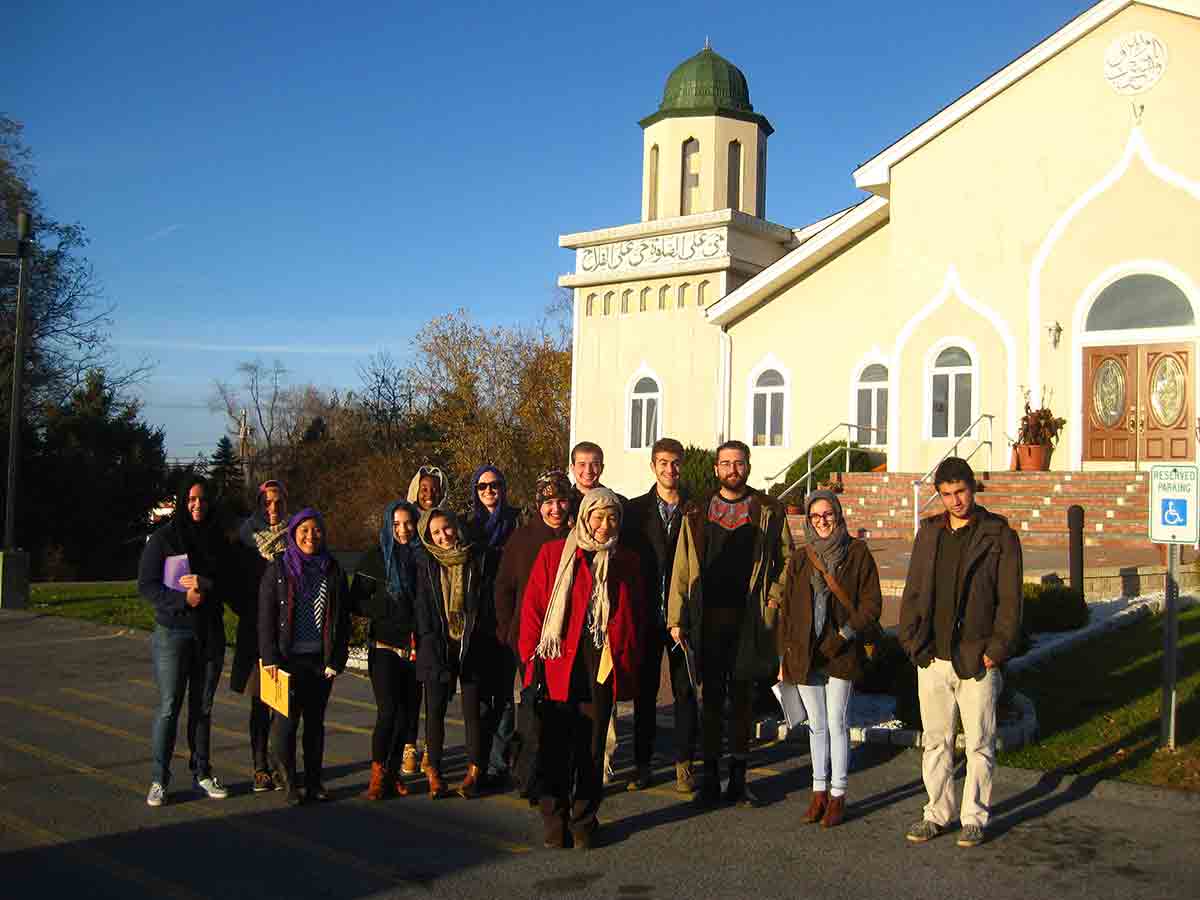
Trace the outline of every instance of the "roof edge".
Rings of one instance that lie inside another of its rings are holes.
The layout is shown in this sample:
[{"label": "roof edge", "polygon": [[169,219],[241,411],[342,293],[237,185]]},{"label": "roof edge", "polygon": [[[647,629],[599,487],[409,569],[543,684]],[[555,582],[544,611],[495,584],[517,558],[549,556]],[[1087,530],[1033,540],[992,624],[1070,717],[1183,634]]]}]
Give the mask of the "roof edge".
[{"label": "roof edge", "polygon": [[769,136],[774,133],[774,129],[765,116],[756,112],[733,110],[714,105],[680,110],[660,110],[638,121],[639,126],[644,129],[664,119],[705,116],[717,116],[755,123]]}]

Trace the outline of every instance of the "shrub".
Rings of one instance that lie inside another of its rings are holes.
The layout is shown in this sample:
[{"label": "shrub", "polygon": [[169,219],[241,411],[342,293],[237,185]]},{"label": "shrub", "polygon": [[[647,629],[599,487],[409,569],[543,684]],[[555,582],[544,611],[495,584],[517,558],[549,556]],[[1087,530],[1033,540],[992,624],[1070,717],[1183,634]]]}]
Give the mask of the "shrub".
[{"label": "shrub", "polygon": [[857,688],[865,693],[890,694],[896,698],[896,717],[907,727],[920,729],[921,724],[917,686],[917,670],[903,650],[894,634],[885,631],[880,638],[871,645],[873,651],[867,659],[863,678]]},{"label": "shrub", "polygon": [[[834,474],[846,471],[845,460],[845,453],[835,453],[831,458],[814,469],[812,480],[814,488],[828,483]],[[805,474],[808,468],[808,455],[806,454],[791,465],[782,479],[770,488],[769,493],[778,498],[784,490]],[[851,453],[849,472],[863,472],[870,471],[881,462],[882,454]],[[815,445],[812,449],[812,459],[815,464],[833,450],[846,447],[846,440],[825,442]],[[802,501],[805,489],[801,486],[787,495],[786,501],[799,505]],[[859,443],[851,443],[850,447],[858,447]]]},{"label": "shrub", "polygon": [[715,451],[689,445],[685,449],[680,474],[680,486],[691,498],[699,499],[716,490],[718,486],[714,472],[716,457]]},{"label": "shrub", "polygon": [[1088,622],[1089,615],[1087,604],[1081,592],[1060,584],[1043,584],[1025,583],[1024,589],[1023,631],[1029,633],[1069,631],[1084,627]]}]

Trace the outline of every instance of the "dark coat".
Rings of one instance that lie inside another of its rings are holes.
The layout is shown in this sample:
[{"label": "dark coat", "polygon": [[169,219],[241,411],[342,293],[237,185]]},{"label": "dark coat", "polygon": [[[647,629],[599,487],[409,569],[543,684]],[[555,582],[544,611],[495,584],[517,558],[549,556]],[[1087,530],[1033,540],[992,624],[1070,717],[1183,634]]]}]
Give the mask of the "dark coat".
[{"label": "dark coat", "polygon": [[421,563],[418,557],[412,590],[393,594],[388,584],[382,549],[376,545],[360,561],[353,577],[350,590],[350,606],[352,613],[370,619],[369,639],[381,641],[395,647],[409,648],[417,629],[416,602]]},{"label": "dark coat", "polygon": [[143,549],[139,563],[138,590],[142,597],[154,605],[156,624],[175,629],[191,629],[209,659],[222,658],[225,648],[223,602],[231,601],[236,593],[236,580],[233,576],[235,566],[228,543],[219,536],[214,536],[212,549],[215,557],[211,566],[189,558],[189,567],[192,573],[205,576],[215,584],[207,593],[205,601],[195,608],[186,605],[187,593],[166,587],[162,581],[165,558],[187,553],[183,539],[174,519],[154,531]]},{"label": "dark coat", "polygon": [[[806,547],[798,551],[789,560],[782,593],[778,634],[783,680],[798,684],[806,683],[812,670],[821,668],[830,676],[852,681],[862,679],[865,657],[863,637],[877,622],[882,610],[882,598],[877,566],[865,542],[852,538],[845,557],[836,572],[830,573],[847,594],[854,611],[849,613],[835,596],[830,596],[825,626],[817,641],[813,641],[813,593],[811,579],[814,567]],[[839,629],[846,624],[857,632],[853,639],[847,640],[839,634]]]},{"label": "dark coat", "polygon": [[483,559],[481,554],[472,553],[464,568],[464,633],[456,656],[451,656],[451,643],[441,583],[440,564],[431,556],[426,554],[418,564],[417,591],[415,606],[418,640],[416,673],[419,680],[448,682],[458,675],[473,679],[480,670],[486,671],[492,660],[481,658],[483,654],[472,654],[474,636],[478,621]]},{"label": "dark coat", "polygon": [[520,612],[524,593],[533,565],[542,546],[551,541],[565,538],[570,530],[568,526],[552,530],[539,515],[511,535],[505,547],[496,577],[493,595],[496,619],[496,638],[517,654],[519,650],[520,624]]},{"label": "dark coat", "polygon": [[645,626],[665,629],[667,613],[666,604],[666,589],[669,585],[684,510],[688,500],[687,494],[681,490],[681,500],[674,513],[669,534],[659,513],[656,485],[646,493],[630,500],[624,505],[624,518],[621,529],[620,543],[637,554],[641,564],[647,611]]},{"label": "dark coat", "polygon": [[[293,626],[295,602],[294,590],[284,568],[282,556],[268,565],[260,585],[259,602],[259,652],[264,665],[281,665],[286,669],[294,634]],[[331,560],[327,572],[328,590],[323,627],[323,664],[339,673],[345,668],[348,656],[351,622],[345,575],[336,560]]]},{"label": "dark coat", "polygon": [[[959,678],[973,678],[981,671],[983,654],[999,665],[1009,659],[1018,648],[1023,604],[1023,559],[1019,537],[1005,518],[976,505],[977,522],[964,550],[956,593],[958,600],[952,640],[952,661]],[[929,666],[934,656],[934,596],[935,562],[940,530],[949,526],[946,513],[924,519],[915,539],[902,599],[897,637],[911,659],[919,666]]]},{"label": "dark coat", "polygon": [[259,591],[263,576],[270,564],[257,550],[239,542],[233,546],[233,555],[236,562],[237,588],[232,596],[230,605],[238,616],[238,623],[234,656],[230,676],[231,689],[238,693],[243,693],[257,669],[259,658],[258,618],[259,614]]}]

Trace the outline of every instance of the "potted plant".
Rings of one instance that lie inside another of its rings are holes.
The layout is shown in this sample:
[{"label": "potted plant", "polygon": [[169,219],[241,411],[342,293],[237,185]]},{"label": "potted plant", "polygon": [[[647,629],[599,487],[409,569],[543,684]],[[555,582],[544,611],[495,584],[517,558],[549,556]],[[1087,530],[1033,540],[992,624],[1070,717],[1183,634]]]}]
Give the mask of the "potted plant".
[{"label": "potted plant", "polygon": [[1065,418],[1055,416],[1049,407],[1044,392],[1041,407],[1037,409],[1032,408],[1029,391],[1025,391],[1025,406],[1014,445],[1015,469],[1026,471],[1048,471],[1052,452],[1066,423]]}]

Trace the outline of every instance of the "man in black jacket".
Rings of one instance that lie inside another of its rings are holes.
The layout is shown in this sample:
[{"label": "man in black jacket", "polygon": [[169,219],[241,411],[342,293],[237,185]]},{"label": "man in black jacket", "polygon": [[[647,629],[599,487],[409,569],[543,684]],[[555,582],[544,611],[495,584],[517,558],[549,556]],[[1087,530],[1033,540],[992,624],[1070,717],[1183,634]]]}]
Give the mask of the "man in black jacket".
[{"label": "man in black jacket", "polygon": [[1004,517],[993,514],[975,503],[975,476],[964,459],[949,456],[937,468],[933,481],[945,511],[924,520],[915,539],[901,604],[897,638],[918,668],[918,690],[924,734],[923,777],[929,799],[921,820],[908,829],[907,840],[920,844],[943,833],[957,814],[953,772],[957,719],[961,719],[966,745],[966,774],[957,845],[971,848],[983,842],[988,819],[995,756],[996,708],[1002,685],[1000,666],[1017,650],[1022,610],[1022,552],[1018,536]]},{"label": "man in black jacket", "polygon": [[645,649],[639,675],[639,691],[635,701],[634,751],[637,772],[627,789],[640,790],[650,786],[651,762],[656,732],[656,710],[663,652],[667,652],[674,704],[676,791],[691,794],[695,789],[692,761],[696,740],[698,717],[696,698],[689,679],[684,651],[670,640],[666,626],[666,588],[671,574],[686,494],[680,487],[680,471],[685,451],[678,440],[663,437],[652,446],[651,467],[656,482],[647,493],[627,502],[621,542],[636,551],[641,559],[647,601]]}]

